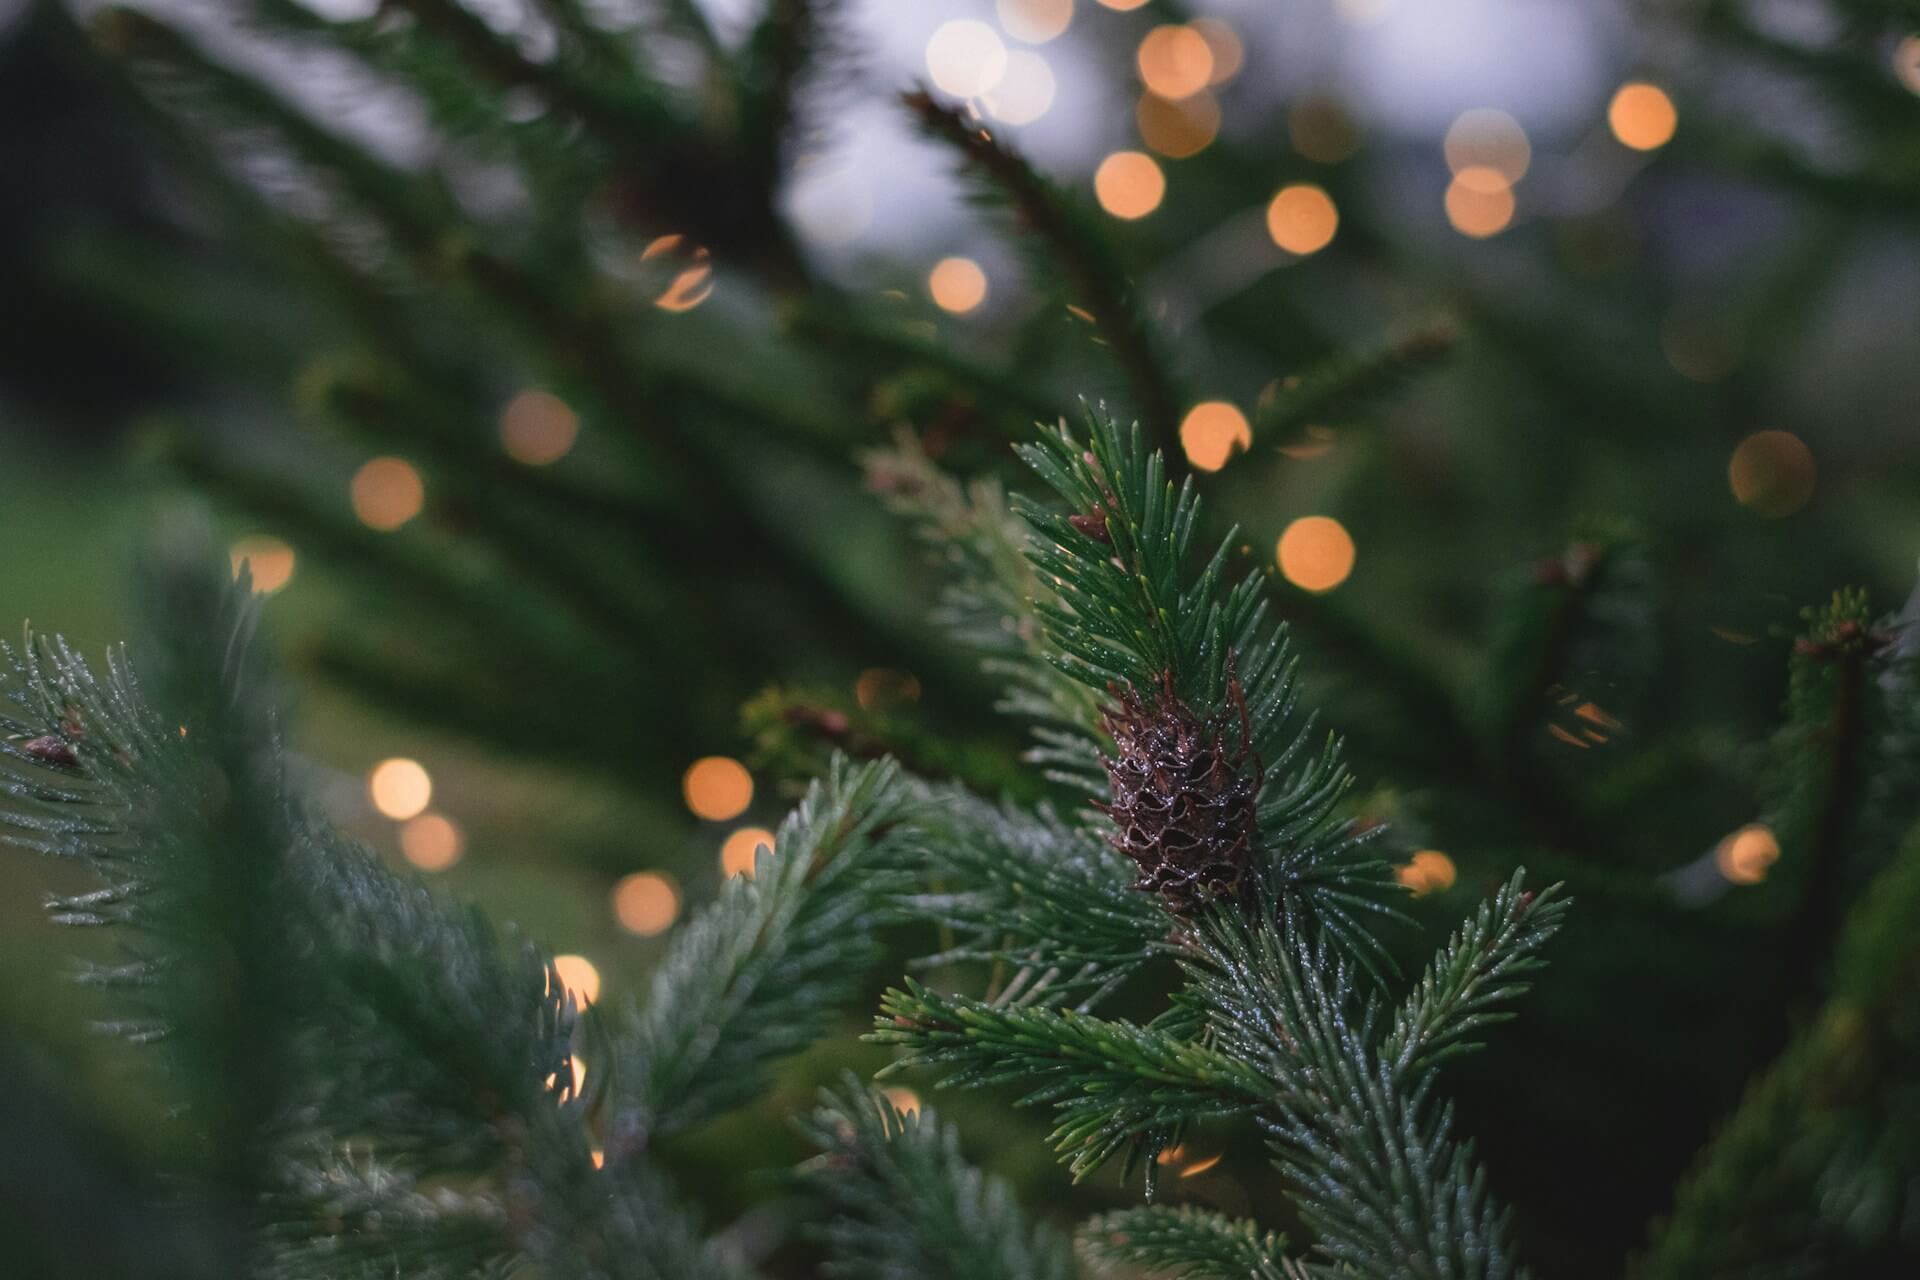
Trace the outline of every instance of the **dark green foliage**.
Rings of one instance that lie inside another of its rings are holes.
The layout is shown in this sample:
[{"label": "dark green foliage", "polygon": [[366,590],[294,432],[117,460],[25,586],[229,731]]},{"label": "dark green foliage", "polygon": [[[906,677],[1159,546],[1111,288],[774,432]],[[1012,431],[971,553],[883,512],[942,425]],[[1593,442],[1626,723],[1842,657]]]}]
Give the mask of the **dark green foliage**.
[{"label": "dark green foliage", "polygon": [[859,1280],[1070,1280],[1075,1273],[1069,1242],[1043,1226],[1029,1225],[1006,1181],[982,1174],[961,1157],[958,1131],[929,1109],[903,1114],[883,1094],[848,1079],[838,1092],[823,1092],[818,1104],[802,1121],[802,1129],[821,1152],[804,1169],[804,1182],[834,1214],[819,1234],[831,1252],[827,1274]]},{"label": "dark green foliage", "polygon": [[1101,1263],[1154,1269],[1178,1280],[1295,1280],[1307,1274],[1286,1255],[1286,1237],[1261,1232],[1251,1223],[1192,1206],[1178,1207],[1144,1206],[1101,1215],[1082,1226],[1078,1238],[1082,1250]]}]

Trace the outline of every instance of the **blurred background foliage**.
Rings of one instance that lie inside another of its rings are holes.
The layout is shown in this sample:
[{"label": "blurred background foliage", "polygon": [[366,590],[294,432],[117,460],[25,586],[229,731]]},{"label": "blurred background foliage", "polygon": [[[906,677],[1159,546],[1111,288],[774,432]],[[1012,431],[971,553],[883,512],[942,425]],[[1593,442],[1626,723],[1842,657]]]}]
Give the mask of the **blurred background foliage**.
[{"label": "blurred background foliage", "polygon": [[[1920,11],[1894,0],[1547,8],[1509,0],[1177,4],[1046,0],[870,5],[251,0],[127,9],[30,2],[0,14],[0,292],[14,321],[0,351],[0,601],[95,648],[120,634],[118,563],[158,506],[209,502],[262,586],[304,705],[296,736],[310,783],[343,823],[570,954],[610,1000],[635,992],[675,917],[739,864],[830,745],[1025,796],[1043,788],[990,708],[994,685],[934,622],[939,572],[884,500],[921,491],[920,453],[971,481],[1020,484],[1007,444],[1092,398],[1145,421],[1269,570],[1326,724],[1345,735],[1364,786],[1355,816],[1385,823],[1429,937],[1520,863],[1570,882],[1577,906],[1525,1017],[1457,1071],[1465,1119],[1549,1274],[1610,1274],[1664,1209],[1691,1154],[1814,1007],[1854,871],[1807,909],[1844,796],[1820,788],[1822,703],[1780,729],[1799,610],[1857,584],[1863,627],[1903,608],[1920,553],[1920,252]],[[15,856],[0,861],[0,1019],[51,1096],[133,1149],[159,1141],[86,1019],[37,904],[55,873]],[[800,1142],[776,1123],[837,1069],[881,1061],[847,1037],[803,1058],[763,1106],[688,1141],[678,1158],[726,1222]],[[1068,1192],[1037,1144],[990,1124],[967,1126],[1033,1196],[1081,1209],[1122,1199],[1106,1182]],[[1174,1194],[1246,1213],[1273,1204],[1273,1187],[1195,1143]],[[1866,870],[1911,834],[1891,819],[1846,827]]]}]

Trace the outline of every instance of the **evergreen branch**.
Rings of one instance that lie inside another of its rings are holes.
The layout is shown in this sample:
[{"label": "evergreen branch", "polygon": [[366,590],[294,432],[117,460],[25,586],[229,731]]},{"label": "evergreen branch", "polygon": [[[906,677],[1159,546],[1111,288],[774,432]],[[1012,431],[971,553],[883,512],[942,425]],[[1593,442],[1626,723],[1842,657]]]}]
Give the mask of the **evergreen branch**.
[{"label": "evergreen branch", "polygon": [[1178,437],[1183,402],[1131,287],[1125,269],[1098,226],[1086,211],[1033,169],[1027,160],[952,104],[941,102],[923,90],[904,94],[903,101],[926,134],[954,149],[1013,207],[1028,230],[1047,247],[1067,281],[1072,299],[1086,309],[1129,381],[1138,412],[1155,441],[1166,451],[1173,474],[1185,474],[1186,462]]},{"label": "evergreen branch", "polygon": [[896,765],[885,761],[856,766],[838,758],[824,782],[817,782],[779,828],[773,852],[760,851],[753,875],[731,878],[717,899],[677,934],[622,1051],[630,1076],[616,1083],[619,1106],[651,1135],[681,1130],[757,1093],[765,1066],[817,1039],[835,1013],[859,988],[881,952],[873,931],[899,889],[916,834],[905,825],[912,809]]},{"label": "evergreen branch", "polygon": [[1536,892],[1522,890],[1523,872],[1517,871],[1491,900],[1484,900],[1436,956],[1395,1016],[1393,1027],[1381,1045],[1380,1056],[1400,1076],[1407,1077],[1429,1068],[1455,1054],[1479,1047],[1465,1038],[1512,1015],[1490,1010],[1490,1006],[1519,997],[1529,986],[1518,978],[1542,965],[1537,953],[1559,928],[1568,903],[1555,897],[1558,885]]},{"label": "evergreen branch", "polygon": [[1306,1272],[1286,1254],[1287,1238],[1275,1233],[1261,1233],[1252,1221],[1231,1219],[1222,1213],[1190,1206],[1144,1206],[1101,1215],[1086,1222],[1076,1234],[1081,1251],[1105,1266],[1144,1269],[1165,1274],[1169,1280],[1304,1280]]},{"label": "evergreen branch", "polygon": [[1299,378],[1286,381],[1279,394],[1258,406],[1252,425],[1253,439],[1261,443],[1277,443],[1291,438],[1308,425],[1350,417],[1395,394],[1449,358],[1458,340],[1453,324],[1438,321],[1382,343],[1330,359]]},{"label": "evergreen branch", "polygon": [[1127,1147],[1162,1147],[1180,1127],[1201,1119],[1238,1113],[1260,1104],[1269,1090],[1261,1074],[1246,1063],[1199,1042],[1182,1040],[1163,1030],[1037,1006],[1003,1005],[939,995],[908,978],[904,989],[889,989],[868,1040],[905,1050],[888,1072],[923,1066],[941,1068],[944,1084],[973,1089],[1015,1082],[1032,1087],[1020,1104],[1053,1104],[1059,1118],[1050,1140],[1078,1180]]},{"label": "evergreen branch", "polygon": [[817,1232],[829,1247],[828,1275],[860,1280],[1073,1280],[1074,1270],[1070,1245],[1045,1227],[1027,1223],[1008,1184],[971,1166],[960,1153],[957,1129],[940,1121],[930,1109],[902,1115],[881,1092],[864,1089],[849,1077],[838,1094],[824,1090],[816,1107],[802,1122],[802,1131],[822,1152],[804,1168],[804,1182],[835,1214]]},{"label": "evergreen branch", "polygon": [[1911,1085],[1920,1074],[1920,1043],[1913,1031],[1920,1008],[1920,952],[1911,923],[1920,909],[1920,840],[1909,838],[1903,854],[1863,895],[1840,938],[1834,996],[1809,1027],[1754,1082],[1682,1179],[1671,1212],[1654,1225],[1647,1249],[1629,1270],[1635,1280],[1721,1275],[1865,1274],[1898,1251],[1899,1222],[1913,1209],[1913,1180],[1920,1177],[1920,1112]]},{"label": "evergreen branch", "polygon": [[951,930],[955,939],[939,953],[920,960],[922,968],[970,959],[1014,966],[1015,974],[999,1000],[1051,1005],[1071,1000],[1082,1013],[1102,1000],[1166,946],[1170,921],[1153,898],[1131,888],[1134,867],[1089,829],[1064,821],[1045,806],[1032,814],[977,799],[956,787],[937,790],[927,822],[929,833],[923,888],[903,899],[903,906],[913,915]]}]

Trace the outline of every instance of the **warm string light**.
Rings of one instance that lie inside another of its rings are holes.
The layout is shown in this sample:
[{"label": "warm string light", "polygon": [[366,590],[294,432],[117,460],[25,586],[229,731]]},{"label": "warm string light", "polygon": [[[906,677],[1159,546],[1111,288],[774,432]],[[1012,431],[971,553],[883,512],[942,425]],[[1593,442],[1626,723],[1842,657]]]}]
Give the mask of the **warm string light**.
[{"label": "warm string light", "polygon": [[1790,515],[1804,507],[1813,494],[1818,472],[1811,452],[1799,437],[1784,430],[1764,430],[1745,437],[1735,448],[1728,464],[1729,487],[1737,501],[1763,517],[1775,519]]},{"label": "warm string light", "polygon": [[404,460],[396,457],[375,457],[359,468],[350,482],[350,499],[356,516],[369,527],[384,532],[396,530],[420,514],[424,504],[424,486],[416,470]]},{"label": "warm string light", "polygon": [[1171,159],[1184,159],[1198,154],[1213,142],[1218,133],[1221,118],[1218,101],[1210,92],[1201,91],[1179,101],[1169,100],[1151,92],[1143,94],[1136,107],[1136,126],[1145,145],[1154,152]]},{"label": "warm string light", "polygon": [[926,66],[933,83],[945,93],[964,99],[980,98],[993,91],[1007,72],[1008,53],[998,33],[986,23],[970,19],[955,19],[942,24],[929,38],[925,51]]},{"label": "warm string light", "polygon": [[1356,554],[1354,542],[1342,524],[1330,517],[1314,515],[1297,518],[1284,530],[1277,546],[1277,561],[1282,574],[1292,584],[1310,592],[1326,592],[1346,581],[1354,566]]},{"label": "warm string light", "polygon": [[1244,47],[1237,33],[1226,22],[1213,18],[1201,17],[1187,24],[1207,42],[1213,66],[1208,83],[1218,86],[1236,77],[1244,65]]},{"label": "warm string light", "polygon": [[1215,400],[1196,404],[1183,419],[1179,431],[1181,443],[1188,460],[1196,469],[1209,472],[1221,470],[1236,450],[1250,449],[1252,441],[1251,427],[1245,415],[1233,403]]},{"label": "warm string light", "polygon": [[623,929],[642,937],[653,937],[667,930],[679,915],[681,896],[677,885],[671,877],[663,873],[647,871],[634,873],[624,877],[615,884],[611,896],[615,917]]},{"label": "warm string light", "polygon": [[1455,175],[1445,192],[1444,207],[1449,223],[1461,234],[1474,239],[1484,239],[1497,234],[1510,225],[1516,209],[1515,197],[1497,170],[1485,167],[1471,167]]},{"label": "warm string light", "polygon": [[704,302],[713,292],[713,274],[710,251],[681,234],[668,234],[656,238],[645,247],[640,256],[642,263],[656,262],[675,271],[669,282],[653,300],[655,307],[671,312],[688,311]]},{"label": "warm string light", "polygon": [[1716,867],[1729,882],[1746,885],[1755,884],[1764,879],[1773,863],[1778,860],[1781,851],[1777,839],[1767,825],[1750,824],[1728,835],[1716,846],[1714,858]]},{"label": "warm string light", "polygon": [[1103,210],[1115,218],[1135,220],[1153,213],[1161,204],[1167,188],[1161,167],[1149,156],[1139,151],[1120,151],[1107,156],[1095,172],[1094,183],[1096,197]]},{"label": "warm string light", "polygon": [[1451,123],[1443,141],[1443,152],[1453,176],[1444,196],[1445,216],[1456,231],[1470,238],[1483,239],[1499,233],[1511,223],[1517,205],[1512,188],[1529,171],[1532,147],[1522,126],[1508,113],[1492,108],[1476,108],[1462,113]]},{"label": "warm string light", "polygon": [[[601,988],[601,978],[597,967],[584,956],[576,954],[562,954],[553,957],[553,967],[565,990],[571,994],[577,1003],[583,1005],[597,1001]],[[585,1072],[576,1055],[576,1080]]]},{"label": "warm string light", "polygon": [[996,87],[981,98],[985,110],[1000,122],[1016,126],[1029,124],[1043,117],[1053,104],[1057,87],[1051,66],[1041,54],[1030,50],[1016,49],[1008,53],[1005,71]]},{"label": "warm string light", "polygon": [[401,851],[408,862],[420,870],[428,872],[444,871],[456,864],[464,854],[464,839],[459,827],[444,815],[433,812],[424,812],[404,823],[399,834]]},{"label": "warm string light", "polygon": [[1301,256],[1312,254],[1327,246],[1335,236],[1339,220],[1337,209],[1329,195],[1316,184],[1290,184],[1275,195],[1266,212],[1266,223],[1269,236],[1278,247]]},{"label": "warm string light", "polygon": [[1073,0],[996,0],[996,14],[1002,27],[1010,37],[1031,44],[1042,44],[1052,40],[1066,31],[1073,18]]},{"label": "warm string light", "polygon": [[973,311],[985,301],[989,287],[985,274],[977,262],[965,257],[948,257],[937,263],[928,275],[928,290],[935,304],[951,314],[963,314]]},{"label": "warm string light", "polygon": [[375,809],[390,820],[403,821],[416,817],[428,808],[432,797],[432,782],[428,771],[415,760],[404,758],[390,758],[375,765],[368,775],[368,794]]},{"label": "warm string light", "polygon": [[1336,99],[1312,95],[1297,102],[1287,111],[1288,140],[1303,157],[1322,164],[1337,164],[1351,156],[1359,147],[1360,133],[1356,124]]},{"label": "warm string light", "polygon": [[578,435],[578,416],[563,400],[549,392],[538,389],[526,389],[513,396],[502,409],[499,426],[502,445],[510,457],[526,465],[543,466],[558,461],[572,449]]},{"label": "warm string light", "polygon": [[902,1086],[885,1086],[882,1091],[894,1111],[904,1117],[917,1115],[923,1107],[919,1095],[912,1089]]},{"label": "warm string light", "polygon": [[1608,124],[1615,138],[1630,149],[1641,151],[1655,150],[1669,142],[1677,129],[1677,112],[1669,96],[1657,86],[1643,82],[1628,82],[1616,91],[1608,106]]},{"label": "warm string light", "polygon": [[1136,51],[1136,66],[1142,82],[1149,91],[1171,101],[1187,98],[1203,90],[1212,82],[1214,67],[1213,48],[1202,33],[1186,25],[1168,24],[1152,28],[1141,41]]},{"label": "warm string light", "polygon": [[919,679],[910,672],[887,668],[872,668],[862,672],[855,681],[855,694],[857,702],[863,709],[876,710],[891,706],[906,705],[918,701],[922,691]]},{"label": "warm string light", "polygon": [[751,775],[740,762],[729,757],[711,756],[696,760],[683,774],[682,790],[685,803],[696,816],[709,821],[726,821],[744,812],[751,802],[754,788]]},{"label": "warm string light", "polygon": [[1396,869],[1396,879],[1417,897],[1448,890],[1455,883],[1457,875],[1454,863],[1446,854],[1436,850],[1421,850],[1414,854],[1409,863]]},{"label": "warm string light", "polygon": [[236,541],[230,548],[230,561],[233,573],[237,576],[243,564],[249,567],[252,589],[260,594],[272,594],[284,588],[293,578],[296,558],[293,549],[281,539],[265,535],[255,535]]},{"label": "warm string light", "polygon": [[776,845],[776,835],[768,829],[757,827],[746,827],[735,831],[724,841],[721,851],[722,873],[729,877],[737,875],[753,876],[759,848],[765,846],[772,850]]}]

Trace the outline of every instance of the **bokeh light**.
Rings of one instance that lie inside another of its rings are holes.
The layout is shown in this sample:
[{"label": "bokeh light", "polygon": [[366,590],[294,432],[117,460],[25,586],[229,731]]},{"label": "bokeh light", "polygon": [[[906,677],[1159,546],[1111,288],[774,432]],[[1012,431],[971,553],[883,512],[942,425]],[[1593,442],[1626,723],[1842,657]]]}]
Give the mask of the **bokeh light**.
[{"label": "bokeh light", "polygon": [[1499,171],[1485,167],[1471,167],[1455,175],[1445,192],[1444,207],[1449,223],[1460,234],[1476,239],[1484,239],[1497,234],[1510,226],[1516,207],[1514,195]]},{"label": "bokeh light", "polygon": [[1213,85],[1224,84],[1238,74],[1244,64],[1244,47],[1237,33],[1225,22],[1215,18],[1202,17],[1194,20],[1188,25],[1206,41],[1212,57],[1212,71],[1208,82]]},{"label": "bokeh light", "polygon": [[751,802],[754,788],[751,775],[738,760],[721,756],[709,756],[697,760],[683,773],[682,790],[685,803],[696,816],[709,821],[723,821],[739,816]]},{"label": "bokeh light", "polygon": [[1455,865],[1445,853],[1430,849],[1417,851],[1408,863],[1396,869],[1396,879],[1417,897],[1446,890],[1452,887],[1457,877]]},{"label": "bokeh light", "polygon": [[1251,427],[1246,417],[1233,403],[1215,400],[1198,403],[1187,413],[1179,429],[1181,444],[1189,461],[1196,469],[1209,472],[1221,470],[1236,449],[1244,451],[1252,444]]},{"label": "bokeh light", "polygon": [[1898,41],[1892,55],[1892,66],[1897,79],[1911,92],[1920,96],[1920,34],[1910,34]]},{"label": "bokeh light", "polygon": [[[553,957],[553,967],[566,990],[571,993],[578,1004],[592,1003],[598,999],[601,988],[601,978],[597,967],[584,956],[576,954],[564,954]],[[576,1088],[584,1076],[584,1066],[576,1054],[574,1059]]]},{"label": "bokeh light", "polygon": [[1613,134],[1622,144],[1634,150],[1649,151],[1665,145],[1674,135],[1677,125],[1677,112],[1669,96],[1657,86],[1643,82],[1631,82],[1622,86],[1613,96],[1608,109],[1608,123]]},{"label": "bokeh light", "polygon": [[1051,67],[1043,56],[1031,50],[1014,50],[1008,54],[1006,71],[997,87],[984,96],[982,106],[996,119],[1011,125],[1025,125],[1040,119],[1052,107],[1056,92],[1056,82]]},{"label": "bokeh light", "polygon": [[1359,126],[1337,100],[1322,96],[1309,96],[1293,104],[1287,115],[1288,137],[1294,148],[1305,158],[1324,164],[1337,164],[1352,155],[1361,142]]},{"label": "bokeh light", "polygon": [[713,274],[710,251],[683,235],[671,234],[657,237],[641,253],[641,262],[655,262],[674,271],[670,281],[654,299],[654,306],[670,312],[684,312],[704,302],[713,292]]},{"label": "bokeh light", "polygon": [[997,32],[985,22],[969,19],[955,19],[942,24],[930,37],[925,52],[928,72],[935,85],[943,91],[956,97],[968,99],[980,97],[990,92],[999,84],[1007,69],[1007,51]]},{"label": "bokeh light", "polygon": [[1142,7],[1148,0],[1097,0],[1103,7],[1120,12],[1128,12]]},{"label": "bokeh light", "polygon": [[615,884],[611,896],[614,913],[620,925],[629,932],[644,937],[655,936],[669,928],[677,917],[681,903],[681,895],[673,879],[663,873],[648,871],[626,875]]},{"label": "bokeh light", "polygon": [[509,456],[526,465],[539,466],[551,464],[567,454],[572,449],[578,434],[578,415],[559,397],[544,390],[526,389],[512,397],[502,411],[499,427],[502,444]]},{"label": "bokeh light", "polygon": [[281,539],[266,535],[255,535],[236,541],[230,548],[230,563],[236,577],[244,563],[249,566],[253,591],[271,595],[286,586],[294,575],[296,559],[293,549]]},{"label": "bokeh light", "polygon": [[404,758],[390,758],[377,763],[368,775],[368,794],[375,809],[387,818],[399,821],[410,819],[425,811],[432,799],[432,782],[428,771],[415,760]]},{"label": "bokeh light", "polygon": [[996,0],[996,14],[1002,27],[1009,36],[1030,44],[1040,44],[1052,40],[1066,31],[1073,18],[1073,0]]},{"label": "bokeh light", "polygon": [[745,827],[732,832],[723,843],[721,851],[721,862],[723,874],[729,877],[738,875],[753,876],[758,849],[762,846],[775,847],[776,841],[774,832],[760,827]]},{"label": "bokeh light", "polygon": [[1143,141],[1152,151],[1172,159],[1188,158],[1202,151],[1213,142],[1218,133],[1220,118],[1219,104],[1211,93],[1199,92],[1180,101],[1172,101],[1150,92],[1142,95],[1136,108],[1136,125]]},{"label": "bokeh light", "polygon": [[863,709],[876,710],[911,704],[918,701],[922,691],[919,679],[910,672],[889,668],[871,668],[862,672],[855,681],[856,700]]},{"label": "bokeh light", "polygon": [[410,864],[423,871],[436,872],[445,870],[456,864],[464,854],[464,839],[459,827],[444,815],[434,812],[424,812],[404,823],[398,834],[403,855]]},{"label": "bokeh light", "polygon": [[1338,213],[1333,201],[1323,189],[1314,184],[1293,184],[1282,189],[1269,204],[1266,215],[1266,225],[1273,242],[1281,248],[1298,255],[1309,255],[1325,247],[1334,237],[1338,224]]},{"label": "bokeh light", "polygon": [[1096,197],[1103,210],[1114,217],[1129,220],[1139,219],[1155,211],[1162,203],[1166,187],[1164,175],[1158,163],[1145,153],[1136,151],[1120,151],[1107,156],[1095,172],[1094,183]]},{"label": "bokeh light", "polygon": [[895,1112],[903,1117],[917,1115],[922,1107],[921,1099],[915,1090],[902,1086],[886,1086],[881,1091]]},{"label": "bokeh light", "polygon": [[1521,180],[1530,166],[1531,147],[1523,128],[1509,113],[1491,108],[1476,108],[1462,113],[1449,126],[1443,144],[1446,160],[1456,179],[1471,187],[1482,186],[1488,189],[1507,187]]},{"label": "bokeh light", "polygon": [[1169,100],[1183,99],[1204,90],[1212,80],[1214,63],[1212,47],[1202,33],[1186,25],[1168,24],[1154,27],[1143,37],[1136,51],[1136,64],[1141,80],[1149,91]]},{"label": "bokeh light", "polygon": [[1769,869],[1780,855],[1780,847],[1772,831],[1763,824],[1750,824],[1725,837],[1715,849],[1715,865],[1725,879],[1734,884],[1755,884],[1764,879]]},{"label": "bokeh light", "polygon": [[378,531],[394,531],[420,514],[424,504],[424,486],[416,470],[404,460],[396,457],[377,457],[365,463],[353,476],[350,486],[350,497],[355,514],[364,524]]},{"label": "bokeh light", "polygon": [[928,291],[937,307],[954,314],[964,314],[978,308],[985,300],[988,290],[987,278],[978,263],[966,257],[948,257],[935,264],[928,277]]},{"label": "bokeh light", "polygon": [[1812,497],[1817,476],[1813,454],[1799,437],[1784,430],[1764,430],[1745,437],[1736,447],[1729,462],[1729,485],[1737,501],[1766,518],[1781,518],[1800,510]]},{"label": "bokeh light", "polygon": [[1330,517],[1316,515],[1297,518],[1284,530],[1277,547],[1277,561],[1283,576],[1294,585],[1313,592],[1324,592],[1339,586],[1351,573],[1357,556],[1353,540],[1341,523]]}]

